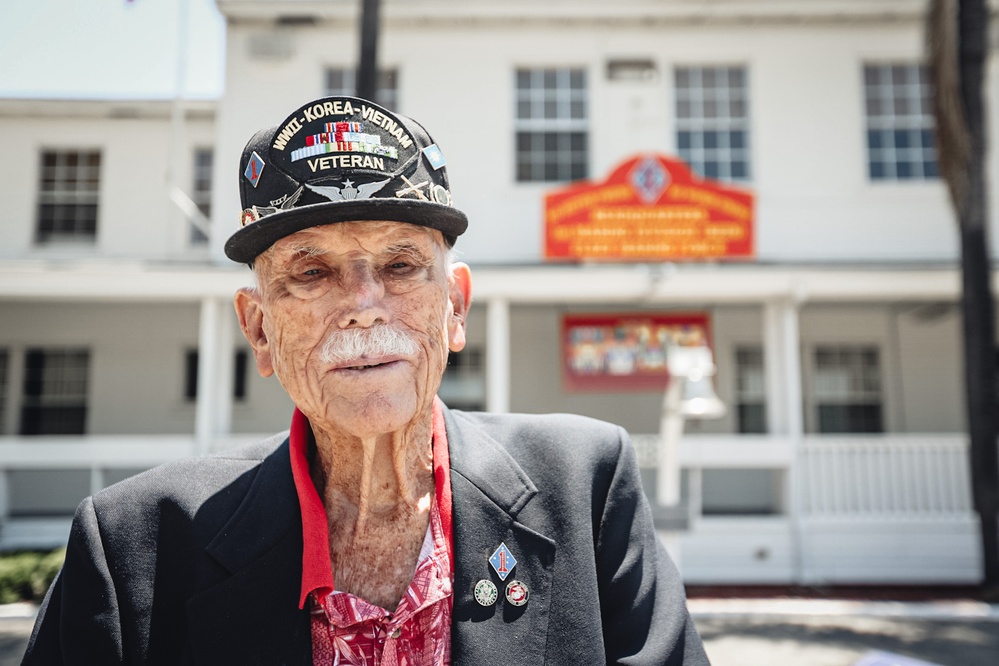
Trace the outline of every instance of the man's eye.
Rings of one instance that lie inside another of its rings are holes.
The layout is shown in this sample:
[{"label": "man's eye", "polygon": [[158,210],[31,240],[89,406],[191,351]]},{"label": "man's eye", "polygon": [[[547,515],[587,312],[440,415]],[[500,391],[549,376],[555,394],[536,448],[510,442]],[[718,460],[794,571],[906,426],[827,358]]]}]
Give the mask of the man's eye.
[{"label": "man's eye", "polygon": [[394,270],[399,270],[411,267],[407,262],[402,261],[398,261],[393,263],[388,266]]},{"label": "man's eye", "polygon": [[312,268],[307,270],[302,273],[302,275],[307,276],[316,276],[322,273],[321,269],[316,268]]}]

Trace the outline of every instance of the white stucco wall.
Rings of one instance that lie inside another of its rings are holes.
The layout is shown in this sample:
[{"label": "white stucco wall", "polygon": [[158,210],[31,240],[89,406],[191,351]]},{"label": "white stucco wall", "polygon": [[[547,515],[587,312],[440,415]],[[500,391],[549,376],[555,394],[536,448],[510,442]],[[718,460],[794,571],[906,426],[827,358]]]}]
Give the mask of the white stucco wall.
[{"label": "white stucco wall", "polygon": [[[578,67],[586,70],[589,89],[590,160],[592,178],[603,179],[614,165],[640,150],[674,152],[673,71],[677,65],[743,65],[748,69],[753,176],[749,186],[757,192],[758,255],[761,260],[782,262],[901,261],[951,262],[956,258],[956,236],[945,191],[940,182],[871,183],[867,176],[862,73],[865,62],[915,63],[922,58],[923,34],[919,20],[709,23],[659,22],[643,27],[636,23],[576,20],[556,26],[547,21],[465,20],[461,10],[421,22],[393,20],[398,4],[384,3],[380,66],[399,70],[399,110],[424,122],[447,155],[456,203],[468,213],[472,224],[459,245],[473,263],[532,263],[542,260],[542,193],[559,185],[515,183],[513,164],[514,71],[520,67]],[[320,20],[313,26],[280,29],[293,55],[283,60],[252,58],[249,42],[275,32],[267,22],[234,21],[229,32],[229,86],[220,106],[219,154],[236,155],[253,130],[279,122],[298,104],[321,93],[325,66],[353,67],[357,51],[354,25],[350,21]],[[619,83],[606,80],[606,63],[611,58],[648,58],[658,67],[658,79],[648,83]],[[216,196],[223,225],[233,225],[239,206],[229,180],[219,173]]]}]

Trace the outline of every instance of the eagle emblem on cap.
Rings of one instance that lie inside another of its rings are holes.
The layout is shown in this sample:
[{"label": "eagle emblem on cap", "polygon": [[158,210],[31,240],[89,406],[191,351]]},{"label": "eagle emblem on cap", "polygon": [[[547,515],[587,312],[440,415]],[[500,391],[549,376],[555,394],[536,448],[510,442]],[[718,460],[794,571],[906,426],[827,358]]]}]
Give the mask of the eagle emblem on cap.
[{"label": "eagle emblem on cap", "polygon": [[362,184],[355,187],[354,183],[350,178],[342,181],[342,187],[332,186],[334,185],[322,186],[307,184],[305,185],[311,190],[333,202],[359,200],[368,199],[386,185],[391,179]]},{"label": "eagle emblem on cap", "polygon": [[302,195],[304,189],[301,185],[297,190],[270,202],[272,206],[253,206],[244,210],[241,216],[241,226],[245,226],[262,218],[268,215],[293,208]]}]

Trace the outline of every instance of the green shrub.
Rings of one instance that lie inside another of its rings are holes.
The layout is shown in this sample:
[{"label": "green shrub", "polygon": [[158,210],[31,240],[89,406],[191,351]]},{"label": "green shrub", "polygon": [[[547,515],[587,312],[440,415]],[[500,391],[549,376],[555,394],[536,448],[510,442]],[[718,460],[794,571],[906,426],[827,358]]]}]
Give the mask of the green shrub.
[{"label": "green shrub", "polygon": [[42,598],[61,567],[65,554],[65,548],[49,552],[37,552],[31,551],[7,553],[0,555],[0,603],[4,604],[30,600],[38,601]]}]

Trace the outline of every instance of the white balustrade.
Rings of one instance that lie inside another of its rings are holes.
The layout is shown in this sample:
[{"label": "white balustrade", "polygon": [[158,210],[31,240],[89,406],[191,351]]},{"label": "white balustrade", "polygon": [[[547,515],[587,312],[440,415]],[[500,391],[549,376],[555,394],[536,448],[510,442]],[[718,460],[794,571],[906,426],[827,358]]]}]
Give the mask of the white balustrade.
[{"label": "white balustrade", "polygon": [[[801,482],[798,500],[803,519],[916,520],[966,520],[972,515],[966,438],[959,434],[924,435],[920,434],[889,434],[885,435],[811,435],[803,438],[798,459]],[[679,457],[682,468],[693,470],[716,468],[738,469],[771,468],[789,472],[792,464],[791,443],[786,438],[730,435],[704,436],[684,436]],[[631,435],[640,468],[655,469],[659,435]]]}]

